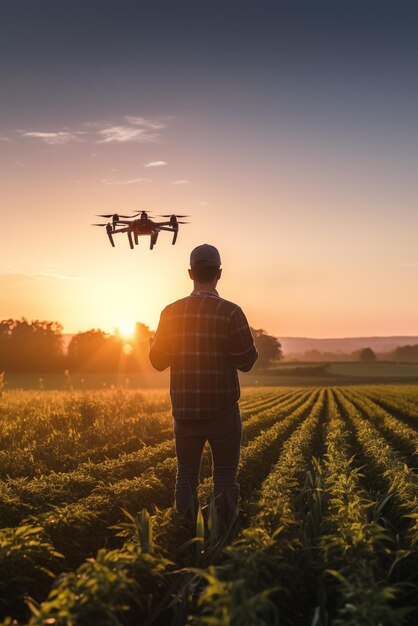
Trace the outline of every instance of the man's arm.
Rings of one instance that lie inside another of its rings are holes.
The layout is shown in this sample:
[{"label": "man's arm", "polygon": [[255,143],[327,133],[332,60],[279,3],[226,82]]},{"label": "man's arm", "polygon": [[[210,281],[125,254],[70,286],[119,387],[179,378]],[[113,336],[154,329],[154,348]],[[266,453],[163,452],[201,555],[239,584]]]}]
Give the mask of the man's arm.
[{"label": "man's arm", "polygon": [[153,367],[159,371],[162,371],[171,365],[171,354],[167,321],[165,315],[165,308],[161,314],[159,323],[149,354],[150,361]]},{"label": "man's arm", "polygon": [[238,307],[233,313],[230,321],[229,336],[229,353],[230,359],[235,367],[241,371],[246,372],[251,369],[258,357],[258,353],[255,347],[253,338],[246,318],[242,310]]}]

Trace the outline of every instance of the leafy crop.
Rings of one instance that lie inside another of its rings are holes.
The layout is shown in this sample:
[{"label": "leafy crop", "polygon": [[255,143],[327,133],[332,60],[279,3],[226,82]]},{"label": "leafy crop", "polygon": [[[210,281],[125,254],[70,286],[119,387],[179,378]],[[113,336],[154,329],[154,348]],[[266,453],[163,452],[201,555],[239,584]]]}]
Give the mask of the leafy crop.
[{"label": "leafy crop", "polygon": [[200,493],[201,506],[194,521],[180,516],[172,507],[176,465],[169,400],[166,391],[135,392],[128,389],[108,389],[98,392],[50,391],[17,392],[0,389],[0,614],[0,626],[92,626],[183,626],[306,626],[412,626],[418,623],[418,604],[415,592],[418,579],[418,391],[417,385],[368,385],[341,387],[244,388],[240,405],[244,427],[239,474],[241,489],[240,512],[227,528],[221,526],[212,496],[210,449],[205,449],[202,465]]}]

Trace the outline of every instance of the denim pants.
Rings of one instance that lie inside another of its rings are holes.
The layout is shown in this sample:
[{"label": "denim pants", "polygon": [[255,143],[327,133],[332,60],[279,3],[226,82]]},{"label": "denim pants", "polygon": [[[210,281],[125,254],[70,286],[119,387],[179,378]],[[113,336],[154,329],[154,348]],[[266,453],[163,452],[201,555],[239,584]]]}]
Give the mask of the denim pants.
[{"label": "denim pants", "polygon": [[213,464],[214,494],[219,516],[226,522],[232,518],[238,506],[239,492],[239,486],[237,478],[242,430],[241,418],[238,403],[220,411],[216,417],[208,419],[199,419],[175,420],[174,429],[177,460],[177,471],[175,491],[175,502],[177,511],[183,514],[196,513],[198,505],[197,489],[199,480],[201,461],[204,446],[207,440],[211,448]]}]

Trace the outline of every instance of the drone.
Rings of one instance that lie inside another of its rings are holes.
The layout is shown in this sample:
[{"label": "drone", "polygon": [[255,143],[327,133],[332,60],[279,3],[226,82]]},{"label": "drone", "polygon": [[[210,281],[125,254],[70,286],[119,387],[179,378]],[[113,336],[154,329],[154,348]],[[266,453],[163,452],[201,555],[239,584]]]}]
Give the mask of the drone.
[{"label": "drone", "polygon": [[150,218],[146,209],[132,215],[110,214],[102,214],[97,216],[110,219],[107,223],[91,224],[95,226],[105,227],[107,235],[112,246],[115,247],[113,236],[119,233],[126,233],[128,238],[130,248],[133,249],[134,245],[138,245],[139,236],[147,235],[150,236],[150,249],[152,250],[157,241],[160,231],[164,231],[173,232],[172,246],[176,243],[180,224],[185,224],[189,222],[178,221],[178,218],[189,217],[186,215],[179,215],[173,214],[158,216],[165,218],[169,218],[169,221],[157,222]]}]

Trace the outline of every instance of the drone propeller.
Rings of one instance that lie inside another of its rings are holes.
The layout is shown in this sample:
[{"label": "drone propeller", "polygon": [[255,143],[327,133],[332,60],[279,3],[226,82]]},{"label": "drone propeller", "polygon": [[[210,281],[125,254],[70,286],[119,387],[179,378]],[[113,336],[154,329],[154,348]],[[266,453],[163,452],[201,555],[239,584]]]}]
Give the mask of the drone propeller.
[{"label": "drone propeller", "polygon": [[179,218],[189,217],[189,215],[181,215],[171,214],[168,214],[164,215],[159,215],[159,217],[164,217],[169,218],[173,215],[174,215]]},{"label": "drone propeller", "polygon": [[99,224],[95,223],[97,224],[90,224],[94,226],[98,226],[103,227],[108,225],[106,224],[102,224],[104,223]]},{"label": "drone propeller", "polygon": [[96,215],[105,218],[112,218],[115,216],[123,218],[126,218],[135,217],[135,215],[129,216],[131,215],[113,214],[98,214]]},{"label": "drone propeller", "polygon": [[146,210],[143,210],[139,211],[130,216],[121,216],[124,217],[135,217],[142,214],[143,213],[147,214],[148,216],[148,212],[149,213],[151,212]]},{"label": "drone propeller", "polygon": [[115,215],[119,218],[124,218],[128,219],[133,218],[138,216],[142,213],[144,213],[148,214],[150,212],[146,211],[139,211],[139,212],[129,215],[122,214],[118,213],[108,214],[95,214],[98,216],[105,218],[114,218]]}]

